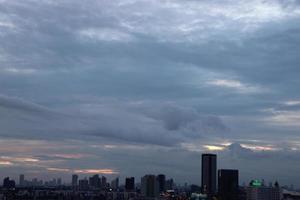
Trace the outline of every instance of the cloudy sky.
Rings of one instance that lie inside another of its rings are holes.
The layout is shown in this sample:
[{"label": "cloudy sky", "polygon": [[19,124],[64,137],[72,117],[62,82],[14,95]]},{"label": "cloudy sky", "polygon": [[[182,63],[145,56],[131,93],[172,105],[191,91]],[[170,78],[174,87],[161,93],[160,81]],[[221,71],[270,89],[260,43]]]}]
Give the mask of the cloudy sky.
[{"label": "cloudy sky", "polygon": [[78,173],[82,177],[97,173],[103,174],[110,178],[132,176],[139,177],[147,173],[163,173],[181,183],[186,182],[200,184],[201,170],[201,152],[213,152],[218,154],[218,168],[236,168],[240,170],[241,184],[255,178],[271,181],[278,180],[281,185],[293,185],[300,187],[300,95],[300,2],[295,0],[99,0],[0,0],[0,178],[6,176],[17,177],[22,171],[28,179],[35,177],[47,179],[60,176],[69,182],[71,173]]}]

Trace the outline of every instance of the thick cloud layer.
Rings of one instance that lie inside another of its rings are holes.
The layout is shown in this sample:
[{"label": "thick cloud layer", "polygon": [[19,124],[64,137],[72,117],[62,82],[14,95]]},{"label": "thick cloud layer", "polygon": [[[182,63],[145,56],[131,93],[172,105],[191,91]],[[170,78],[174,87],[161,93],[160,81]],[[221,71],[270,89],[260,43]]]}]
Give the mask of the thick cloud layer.
[{"label": "thick cloud layer", "polygon": [[[299,84],[300,8],[298,1],[267,0],[185,1],[136,0],[96,1],[63,0],[58,2],[47,0],[0,0],[0,145],[1,153],[0,168],[5,168],[5,174],[10,173],[15,176],[22,170],[29,176],[42,176],[50,172],[52,176],[63,175],[67,178],[72,171],[85,174],[97,172],[123,176],[140,176],[146,173],[165,173],[180,182],[186,181],[199,183],[200,171],[200,153],[208,151],[217,151],[220,159],[220,167],[237,168],[241,170],[242,183],[254,178],[263,178],[271,181],[282,180],[283,184],[300,184],[295,175],[298,171],[293,167],[298,165],[300,107]],[[281,163],[276,156],[285,161]],[[280,162],[275,168],[274,162]],[[258,167],[251,167],[254,162]]]}]

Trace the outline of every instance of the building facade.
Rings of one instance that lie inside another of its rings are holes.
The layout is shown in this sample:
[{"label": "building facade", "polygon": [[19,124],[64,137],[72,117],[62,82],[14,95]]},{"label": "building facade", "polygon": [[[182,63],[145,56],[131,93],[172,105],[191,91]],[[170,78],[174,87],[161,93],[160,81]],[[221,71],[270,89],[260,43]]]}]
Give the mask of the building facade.
[{"label": "building facade", "polygon": [[281,190],[279,186],[278,185],[274,186],[266,186],[261,182],[257,180],[253,181],[252,180],[250,184],[247,188],[246,186],[246,192],[247,200],[280,200],[281,198]]},{"label": "building facade", "polygon": [[125,189],[128,193],[129,192],[135,191],[135,181],[134,177],[127,177],[125,180]]},{"label": "building facade", "polygon": [[142,196],[147,197],[151,197],[153,198],[158,196],[158,190],[157,180],[155,175],[145,175],[145,176],[141,178],[141,192]]},{"label": "building facade", "polygon": [[238,170],[224,169],[220,169],[222,170],[218,170],[218,194],[219,200],[238,200],[239,196],[239,174]]},{"label": "building facade", "polygon": [[214,154],[202,154],[202,177],[201,181],[202,189],[202,193],[207,194],[208,194],[209,197],[215,194],[216,192],[216,185],[217,161],[217,156]]}]

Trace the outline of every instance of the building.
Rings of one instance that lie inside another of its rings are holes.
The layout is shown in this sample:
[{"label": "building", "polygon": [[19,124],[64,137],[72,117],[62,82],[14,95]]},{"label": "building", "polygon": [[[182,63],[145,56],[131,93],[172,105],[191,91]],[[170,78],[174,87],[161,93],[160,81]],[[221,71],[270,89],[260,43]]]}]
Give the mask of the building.
[{"label": "building", "polygon": [[115,191],[117,191],[119,188],[119,177],[116,178],[111,181],[111,188]]},{"label": "building", "polygon": [[61,186],[62,184],[62,180],[63,179],[59,178],[57,180],[57,186]]},{"label": "building", "polygon": [[300,192],[294,191],[290,191],[286,189],[283,189],[282,194],[284,200],[300,200]]},{"label": "building", "polygon": [[77,187],[78,185],[78,175],[77,174],[73,174],[72,177],[72,185],[73,187]]},{"label": "building", "polygon": [[93,175],[93,176],[89,178],[89,186],[94,189],[99,189],[101,186],[101,180],[98,174],[97,174]]},{"label": "building", "polygon": [[151,197],[153,198],[158,196],[157,182],[156,177],[155,175],[145,175],[145,176],[141,178],[141,192],[142,196],[147,197]]},{"label": "building", "polygon": [[165,175],[161,174],[157,176],[158,190],[159,193],[161,193],[165,191],[166,189],[166,179]]},{"label": "building", "polygon": [[25,186],[25,178],[24,174],[21,174],[19,177],[19,185],[21,186]]},{"label": "building", "polygon": [[3,183],[3,188],[7,189],[11,189],[15,188],[15,181],[14,180],[10,180],[9,177],[5,177],[7,178],[4,178]]},{"label": "building", "polygon": [[102,176],[101,179],[101,189],[105,190],[107,187],[107,181],[106,177]]},{"label": "building", "polygon": [[173,179],[169,179],[167,180],[166,181],[166,190],[173,190],[173,187],[174,183]]},{"label": "building", "polygon": [[191,196],[190,200],[207,200],[207,195],[206,194],[196,193],[192,193]]},{"label": "building", "polygon": [[274,186],[265,186],[262,181],[256,180],[252,180],[254,181],[251,181],[249,186],[247,187],[246,188],[246,194],[247,200],[280,200],[281,198],[281,190],[277,182]]},{"label": "building", "polygon": [[238,170],[222,169],[218,171],[218,195],[220,200],[238,200],[239,198],[239,174]]},{"label": "building", "polygon": [[86,179],[79,180],[79,190],[88,190],[89,188],[89,184],[87,179],[85,178]]},{"label": "building", "polygon": [[131,192],[135,190],[135,181],[134,177],[127,177],[125,180],[125,189],[127,192]]},{"label": "building", "polygon": [[209,198],[216,193],[216,185],[217,161],[217,156],[214,154],[202,154],[202,177],[201,181],[202,185],[202,191],[204,194],[208,194],[208,196]]}]

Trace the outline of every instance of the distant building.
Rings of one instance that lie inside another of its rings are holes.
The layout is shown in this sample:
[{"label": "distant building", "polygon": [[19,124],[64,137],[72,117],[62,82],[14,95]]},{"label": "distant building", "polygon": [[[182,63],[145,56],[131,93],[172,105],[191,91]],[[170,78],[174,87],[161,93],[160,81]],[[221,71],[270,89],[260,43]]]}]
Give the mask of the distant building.
[{"label": "distant building", "polygon": [[262,181],[254,180],[252,181],[251,181],[249,186],[247,187],[246,188],[246,192],[247,200],[280,200],[281,198],[281,190],[277,182],[274,186],[265,186]]},{"label": "distant building", "polygon": [[101,181],[101,187],[103,190],[107,188],[107,181],[106,177],[102,176]]},{"label": "distant building", "polygon": [[111,181],[111,188],[115,191],[117,191],[119,187],[119,178],[118,177],[114,179]]},{"label": "distant building", "polygon": [[207,195],[206,194],[196,193],[192,193],[191,196],[190,200],[207,200]]},{"label": "distant building", "polygon": [[57,186],[61,186],[62,184],[62,180],[63,179],[59,178],[57,180]]},{"label": "distant building", "polygon": [[218,171],[218,193],[219,199],[224,200],[238,200],[239,198],[239,175],[238,170],[237,170],[222,169]]},{"label": "distant building", "polygon": [[135,181],[134,177],[127,177],[125,180],[125,189],[127,192],[131,192],[135,190]]},{"label": "distant building", "polygon": [[7,189],[11,189],[15,188],[15,181],[14,180],[10,180],[9,177],[5,177],[7,178],[4,178],[3,183],[3,188]]},{"label": "distant building", "polygon": [[174,183],[173,179],[170,179],[166,180],[166,190],[173,190]]},{"label": "distant building", "polygon": [[98,174],[94,175],[93,176],[89,178],[89,186],[94,189],[99,189],[101,186],[101,180]]},{"label": "distant building", "polygon": [[74,187],[78,186],[78,175],[77,174],[73,174],[72,177],[72,186]]},{"label": "distant building", "polygon": [[200,194],[201,192],[201,187],[197,185],[193,184],[191,185],[190,186],[190,191],[191,193],[195,193]]},{"label": "distant building", "polygon": [[86,179],[79,180],[79,190],[88,190],[89,188],[89,184],[87,179],[85,178]]},{"label": "distant building", "polygon": [[290,191],[286,189],[283,189],[282,194],[284,200],[300,200],[300,192],[294,191]]},{"label": "distant building", "polygon": [[141,178],[141,192],[142,196],[147,197],[151,197],[153,198],[158,196],[157,183],[156,176],[154,175],[145,175],[145,176]]},{"label": "distant building", "polygon": [[19,185],[21,186],[25,186],[25,178],[24,174],[21,174],[19,177]]},{"label": "distant building", "polygon": [[201,181],[202,185],[202,191],[204,194],[208,194],[208,196],[209,198],[216,193],[216,185],[217,161],[217,156],[214,154],[202,154],[202,177]]},{"label": "distant building", "polygon": [[166,189],[166,179],[165,175],[161,174],[157,176],[158,190],[159,193],[164,192]]}]

